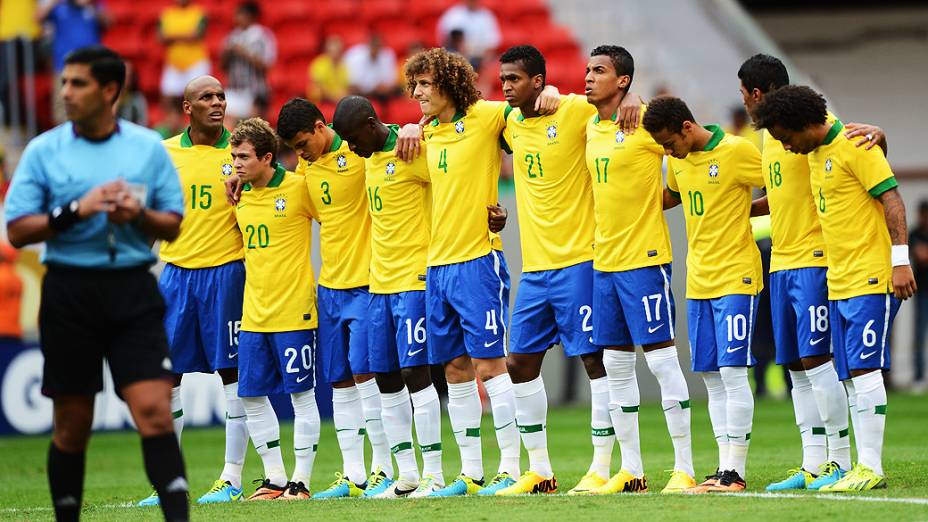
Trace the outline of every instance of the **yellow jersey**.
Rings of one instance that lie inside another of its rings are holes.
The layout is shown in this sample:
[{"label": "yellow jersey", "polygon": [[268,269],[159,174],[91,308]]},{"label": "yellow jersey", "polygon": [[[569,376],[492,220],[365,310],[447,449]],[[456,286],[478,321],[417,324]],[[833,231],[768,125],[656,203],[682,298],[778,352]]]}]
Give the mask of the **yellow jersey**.
[{"label": "yellow jersey", "polygon": [[183,268],[194,269],[214,267],[244,258],[242,238],[237,226],[233,208],[226,203],[224,182],[233,172],[231,153],[229,142],[230,132],[224,129],[218,141],[211,146],[192,144],[188,129],[181,134],[165,140],[163,144],[171,158],[179,176],[184,193],[186,213],[182,222],[179,236],[173,241],[161,243],[159,255],[161,260]]},{"label": "yellow jersey", "polygon": [[513,163],[523,265],[522,272],[529,272],[562,268],[591,260],[594,228],[593,199],[589,173],[583,159],[587,121],[597,110],[586,101],[585,96],[571,95],[561,96],[560,106],[554,114],[527,118],[517,109],[512,110],[507,117],[504,137],[513,154]]},{"label": "yellow jersey", "polygon": [[278,165],[270,182],[264,187],[244,186],[235,213],[245,245],[246,274],[241,329],[254,332],[279,332],[312,329],[317,328],[318,320],[315,299],[315,285],[311,257],[312,208],[303,178],[287,171]]},{"label": "yellow jersey", "polygon": [[350,150],[348,144],[336,134],[330,150],[311,164],[300,158],[296,172],[303,175],[310,194],[316,218],[320,224],[320,249],[322,262],[319,284],[331,289],[347,289],[368,286],[371,252],[370,220],[365,183],[365,161]]},{"label": "yellow jersey", "polygon": [[457,113],[451,122],[441,123],[436,119],[424,129],[427,151],[426,155],[432,187],[432,221],[428,265],[435,266],[463,262],[481,257],[489,253],[491,249],[502,250],[502,243],[498,234],[489,232],[487,206],[498,204],[498,181],[501,161],[500,136],[511,108],[507,103],[479,100],[463,113]]},{"label": "yellow jersey", "polygon": [[586,162],[592,179],[593,195],[595,201],[596,233],[594,255],[594,269],[601,271],[615,272],[665,264],[673,260],[669,233],[663,211],[662,167],[664,150],[647,132],[640,131],[627,136],[612,120],[601,121],[597,114],[587,124]]},{"label": "yellow jersey", "polygon": [[371,240],[370,292],[380,294],[395,293],[425,289],[425,278],[429,240],[431,200],[428,167],[425,155],[421,155],[410,163],[397,159],[395,153],[399,125],[389,125],[390,133],[382,151],[373,153],[365,162],[368,209],[371,216]]},{"label": "yellow jersey", "polygon": [[858,147],[843,135],[843,122],[835,120],[822,145],[808,155],[809,167],[811,174],[811,188],[828,253],[828,266],[827,277],[830,300],[838,300],[871,294],[892,293],[891,241],[885,220],[883,204],[876,198],[898,185],[883,151],[876,147],[870,150]]},{"label": "yellow jersey", "polygon": [[[159,25],[160,34],[166,38],[186,38],[195,36],[205,30],[207,20],[205,11],[197,5],[190,5],[183,7],[175,5],[165,8],[160,18]],[[197,63],[207,59],[208,55],[205,40],[201,38],[190,42],[181,41],[170,44],[166,50],[165,63],[180,70],[185,70]]]},{"label": "yellow jersey", "polygon": [[685,159],[668,158],[667,186],[682,202],[688,241],[687,270],[687,299],[711,299],[733,294],[756,295],[763,289],[762,268],[759,250],[754,242],[750,219],[752,187],[763,187],[760,151],[750,142],[742,138],[725,134],[716,124],[704,127],[713,133],[711,138],[703,150],[689,153]]}]

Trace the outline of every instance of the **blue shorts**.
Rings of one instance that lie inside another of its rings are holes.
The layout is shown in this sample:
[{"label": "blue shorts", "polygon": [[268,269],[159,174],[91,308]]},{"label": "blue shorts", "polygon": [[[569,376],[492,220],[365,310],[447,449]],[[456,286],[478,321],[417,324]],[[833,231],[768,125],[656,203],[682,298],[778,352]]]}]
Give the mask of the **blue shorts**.
[{"label": "blue shorts", "polygon": [[675,337],[675,303],[671,287],[671,264],[666,264],[616,272],[593,271],[593,342],[600,346],[647,345],[672,341]]},{"label": "blue shorts", "polygon": [[240,355],[238,392],[240,397],[258,397],[281,393],[296,393],[308,391],[315,386],[314,371],[316,347],[316,330],[298,330],[294,331],[268,333],[244,331],[240,333],[239,351]]},{"label": "blue shorts", "polygon": [[826,268],[812,267],[778,271],[770,274],[769,283],[773,334],[776,347],[776,363],[782,365],[793,363],[801,358],[818,356],[830,354],[831,349],[827,293]]},{"label": "blue shorts", "polygon": [[720,367],[739,367],[754,366],[756,362],[751,351],[756,315],[757,296],[734,294],[712,299],[687,299],[688,319],[688,329],[693,371],[699,372],[718,371]]},{"label": "blue shorts", "polygon": [[592,317],[593,272],[592,261],[557,269],[522,273],[511,321],[510,348],[511,353],[536,353],[543,352],[559,342],[568,358],[596,352],[602,349],[593,344],[591,334],[593,330]]},{"label": "blue shorts", "polygon": [[428,353],[426,343],[425,308],[425,291],[408,291],[391,294],[370,294],[368,313],[369,322],[368,345],[371,371],[379,373],[397,372],[402,368],[428,365]]},{"label": "blue shorts", "polygon": [[459,263],[429,267],[427,273],[426,304],[429,362],[433,364],[442,364],[466,354],[479,359],[499,358],[506,356],[506,323],[508,319],[510,276],[502,252],[493,251],[482,257]]},{"label": "blue shorts", "polygon": [[166,304],[164,320],[174,372],[178,374],[197,372],[212,373],[220,369],[238,367],[238,337],[242,313],[245,270],[243,262],[237,261],[216,267],[199,269],[187,269],[166,263],[159,281],[159,288]]},{"label": "blue shorts", "polygon": [[841,380],[851,379],[850,371],[855,370],[880,369],[890,370],[890,348],[889,339],[892,323],[901,303],[893,294],[871,294],[840,300],[830,300],[830,310],[833,350],[836,369]]},{"label": "blue shorts", "polygon": [[321,376],[326,382],[333,383],[352,379],[352,375],[363,375],[371,372],[368,357],[368,320],[367,313],[370,296],[367,287],[348,289],[329,289],[319,284],[317,292],[318,324],[318,346]]}]

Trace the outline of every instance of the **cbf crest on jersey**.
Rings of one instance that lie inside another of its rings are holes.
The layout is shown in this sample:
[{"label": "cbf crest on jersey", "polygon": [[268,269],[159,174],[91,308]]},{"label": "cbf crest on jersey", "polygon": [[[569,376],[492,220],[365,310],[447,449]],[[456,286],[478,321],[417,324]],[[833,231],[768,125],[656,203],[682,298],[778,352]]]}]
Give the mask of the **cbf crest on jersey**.
[{"label": "cbf crest on jersey", "polygon": [[546,130],[546,134],[548,139],[551,140],[555,139],[557,136],[557,126],[554,124],[548,126]]},{"label": "cbf crest on jersey", "polygon": [[341,154],[337,156],[337,164],[338,168],[342,169],[346,167],[347,165],[347,159],[345,155]]},{"label": "cbf crest on jersey", "polygon": [[829,157],[825,162],[824,166],[825,170],[826,173],[830,173],[832,171],[833,165],[832,161]]},{"label": "cbf crest on jersey", "polygon": [[286,204],[287,202],[285,197],[281,196],[277,196],[274,201],[275,213],[275,217],[286,217]]},{"label": "cbf crest on jersey", "polygon": [[625,139],[625,135],[623,131],[619,130],[617,130],[615,134],[615,142],[619,144],[624,143]]},{"label": "cbf crest on jersey", "polygon": [[395,162],[390,161],[386,165],[385,170],[385,174],[388,176],[393,176],[395,173],[395,166],[396,168]]},{"label": "cbf crest on jersey", "polygon": [[719,180],[720,168],[718,160],[710,160],[708,168],[709,184],[718,184],[721,182]]},{"label": "cbf crest on jersey", "polygon": [[463,120],[460,120],[455,123],[455,129],[456,133],[460,134],[464,133],[465,128]]},{"label": "cbf crest on jersey", "polygon": [[221,172],[223,176],[227,177],[231,175],[233,171],[233,167],[230,163],[226,162],[221,165]]}]

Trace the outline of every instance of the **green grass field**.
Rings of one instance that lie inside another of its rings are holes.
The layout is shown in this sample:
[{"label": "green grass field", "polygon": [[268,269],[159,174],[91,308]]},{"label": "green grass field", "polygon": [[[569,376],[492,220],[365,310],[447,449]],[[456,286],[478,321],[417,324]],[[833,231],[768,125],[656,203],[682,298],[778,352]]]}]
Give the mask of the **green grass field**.
[{"label": "green grass field", "polygon": [[[928,520],[928,453],[924,436],[928,423],[928,406],[924,398],[895,394],[890,397],[884,458],[889,489],[840,497],[806,494],[768,498],[763,487],[800,462],[800,447],[790,402],[764,401],[757,402],[748,466],[749,495],[668,497],[658,494],[669,475],[663,471],[673,466],[672,450],[660,408],[657,404],[643,405],[640,416],[642,451],[652,493],[591,498],[560,495],[546,497],[425,499],[393,501],[354,499],[292,503],[278,502],[192,507],[192,516],[197,519],[248,520],[431,520],[455,517],[461,520],[515,520],[530,517],[537,520],[599,520],[617,515],[637,519],[728,519],[735,517],[776,520]],[[159,520],[160,510],[133,507],[129,504],[147,495],[149,490],[142,465],[138,439],[134,433],[96,434],[89,450],[83,514],[84,520]],[[46,437],[0,438],[0,520],[45,520],[53,518],[45,474]],[[562,492],[566,492],[586,471],[591,455],[588,408],[553,409],[548,416],[550,453]],[[186,429],[183,441],[192,496],[198,497],[219,474],[224,453],[222,429]],[[694,461],[699,476],[714,469],[717,455],[704,402],[693,402]],[[332,423],[324,423],[312,486],[313,492],[325,488],[341,464]],[[486,471],[494,471],[498,456],[490,415],[484,415],[483,438]],[[447,422],[444,428],[444,467],[446,479],[454,476],[459,469],[457,449]],[[250,449],[245,469],[246,480],[260,477],[262,469],[257,455]],[[292,440],[289,424],[282,428],[282,441]],[[614,473],[620,461],[617,445],[612,466]],[[292,451],[284,450],[285,460],[292,463]]]}]

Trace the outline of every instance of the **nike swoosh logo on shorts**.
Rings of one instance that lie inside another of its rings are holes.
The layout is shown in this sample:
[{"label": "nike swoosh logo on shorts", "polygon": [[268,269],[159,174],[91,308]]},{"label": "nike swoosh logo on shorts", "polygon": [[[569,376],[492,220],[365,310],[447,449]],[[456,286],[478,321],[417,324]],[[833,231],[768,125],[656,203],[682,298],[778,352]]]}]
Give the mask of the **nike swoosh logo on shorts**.
[{"label": "nike swoosh logo on shorts", "polygon": [[810,341],[810,345],[813,346],[817,345],[820,342],[826,338],[824,337],[823,337],[813,340]]},{"label": "nike swoosh logo on shorts", "polygon": [[237,353],[228,354],[228,359],[235,359],[233,358],[237,357],[238,353],[236,352]]},{"label": "nike swoosh logo on shorts", "polygon": [[738,351],[744,347],[744,345],[740,345],[734,348],[734,349],[730,346],[726,348],[727,353],[733,353]]},{"label": "nike swoosh logo on shorts", "polygon": [[648,334],[653,333],[660,329],[662,326],[663,328],[663,323],[662,323],[657,326],[652,328],[650,327],[648,327]]},{"label": "nike swoosh logo on shorts", "polygon": [[296,380],[297,383],[300,383],[306,380],[309,376],[310,375],[306,375],[301,378],[299,376]]},{"label": "nike swoosh logo on shorts", "polygon": [[415,351],[407,351],[407,356],[409,357],[413,357],[424,350],[421,348]]},{"label": "nike swoosh logo on shorts", "polygon": [[498,343],[499,341],[500,340],[496,340],[491,343],[484,342],[484,347],[487,348],[488,348]]},{"label": "nike swoosh logo on shorts", "polygon": [[878,351],[873,351],[866,354],[861,354],[860,358],[861,360],[865,360],[875,354]]}]

